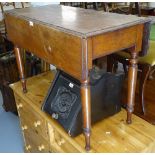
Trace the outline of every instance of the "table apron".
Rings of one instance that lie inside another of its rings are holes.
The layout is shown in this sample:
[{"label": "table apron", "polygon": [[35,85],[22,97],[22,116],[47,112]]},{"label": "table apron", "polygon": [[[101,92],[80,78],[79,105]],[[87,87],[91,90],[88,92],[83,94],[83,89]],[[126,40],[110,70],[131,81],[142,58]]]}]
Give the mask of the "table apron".
[{"label": "table apron", "polygon": [[107,55],[124,49],[129,48],[133,46],[135,46],[136,49],[135,50],[136,52],[140,52],[142,47],[143,29],[143,24],[139,24],[134,26],[133,26],[114,31],[99,35],[92,37],[93,55],[93,59],[99,58],[99,57]]},{"label": "table apron", "polygon": [[6,14],[5,17],[6,25],[9,39],[16,45],[29,51],[34,53],[37,56],[49,63],[54,65],[58,68],[73,76],[81,81],[84,73],[84,69],[90,70],[92,67],[92,63],[93,59],[95,59],[129,47],[135,46],[136,52],[140,51],[142,46],[143,28],[143,24],[140,24],[126,28],[125,28],[111,32],[106,33],[86,38],[85,44],[88,44],[83,46],[83,38],[70,34],[61,31],[54,28],[50,26],[39,23],[34,22],[23,18],[14,16],[15,15]]}]

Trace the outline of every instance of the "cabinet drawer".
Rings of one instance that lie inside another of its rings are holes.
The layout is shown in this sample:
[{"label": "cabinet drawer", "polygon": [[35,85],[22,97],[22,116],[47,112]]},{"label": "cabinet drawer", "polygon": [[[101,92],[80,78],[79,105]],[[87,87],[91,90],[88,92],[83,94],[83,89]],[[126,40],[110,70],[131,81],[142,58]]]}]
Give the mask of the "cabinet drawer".
[{"label": "cabinet drawer", "polygon": [[[31,112],[24,103],[18,110],[18,112],[20,115],[20,122],[21,128],[23,135],[25,146],[24,148],[25,152],[29,153],[34,152],[34,153],[36,152],[40,153],[44,152],[48,152],[50,151],[49,146],[49,141],[44,136],[47,132],[46,133],[47,129],[45,126],[46,130],[42,131],[36,127],[34,127],[30,118],[31,116]],[[41,123],[43,122],[42,120]],[[27,116],[28,114],[28,118]],[[21,102],[20,103],[21,105]]]},{"label": "cabinet drawer", "polygon": [[25,151],[28,152],[39,153],[43,153],[43,152],[45,153],[50,152],[49,146],[49,142],[43,138],[43,137],[32,130],[30,129],[26,130],[23,131],[23,132],[25,139]]},{"label": "cabinet drawer", "polygon": [[66,153],[77,152],[81,152],[76,148],[68,141],[64,138],[63,137],[60,133],[56,131],[57,130],[53,128],[51,124],[48,123],[48,129],[50,140],[50,146],[51,152],[64,153],[62,152]]},{"label": "cabinet drawer", "polygon": [[16,97],[16,102],[19,115],[21,121],[23,122],[27,122],[27,125],[32,128],[33,131],[41,135],[47,140],[48,140],[48,137],[46,121],[45,120],[33,107],[28,104],[23,100],[17,96]]}]

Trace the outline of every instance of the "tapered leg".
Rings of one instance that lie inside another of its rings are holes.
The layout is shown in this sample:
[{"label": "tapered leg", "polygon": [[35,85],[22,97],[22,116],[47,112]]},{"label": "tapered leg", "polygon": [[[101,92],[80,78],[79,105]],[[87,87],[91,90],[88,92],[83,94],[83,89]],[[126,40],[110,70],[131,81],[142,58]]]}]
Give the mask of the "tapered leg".
[{"label": "tapered leg", "polygon": [[17,64],[20,76],[20,79],[22,84],[23,92],[26,93],[27,91],[26,84],[26,80],[24,74],[24,69],[22,60],[20,50],[16,45],[14,49],[15,52]]},{"label": "tapered leg", "polygon": [[145,116],[146,112],[146,108],[144,98],[145,85],[149,75],[151,68],[151,66],[149,65],[145,64],[143,65],[142,66],[142,72],[140,77],[139,86],[139,97],[141,98],[139,98],[142,109],[142,112]]},{"label": "tapered leg", "polygon": [[132,48],[131,51],[131,58],[129,62],[128,78],[128,94],[127,103],[128,101],[127,106],[127,123],[130,124],[132,123],[132,121],[131,117],[134,110],[134,106],[135,94],[136,85],[137,77],[137,58],[138,54],[135,52],[135,48]]},{"label": "tapered leg", "polygon": [[82,105],[83,121],[83,128],[86,144],[85,148],[88,152],[90,149],[90,142],[91,126],[91,102],[90,89],[89,80],[84,80],[86,81],[81,82],[81,99]]}]

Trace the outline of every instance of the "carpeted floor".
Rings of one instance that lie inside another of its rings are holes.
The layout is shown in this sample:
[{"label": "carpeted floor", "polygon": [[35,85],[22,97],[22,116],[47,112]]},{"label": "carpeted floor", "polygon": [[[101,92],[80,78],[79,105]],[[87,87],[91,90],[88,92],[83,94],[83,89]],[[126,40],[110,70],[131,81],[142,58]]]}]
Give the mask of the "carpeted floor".
[{"label": "carpeted floor", "polygon": [[3,104],[1,93],[0,94],[0,153],[22,153],[24,152],[23,147],[23,140],[21,131],[19,121],[19,117],[14,114],[10,112],[5,112],[2,107],[2,102]]}]

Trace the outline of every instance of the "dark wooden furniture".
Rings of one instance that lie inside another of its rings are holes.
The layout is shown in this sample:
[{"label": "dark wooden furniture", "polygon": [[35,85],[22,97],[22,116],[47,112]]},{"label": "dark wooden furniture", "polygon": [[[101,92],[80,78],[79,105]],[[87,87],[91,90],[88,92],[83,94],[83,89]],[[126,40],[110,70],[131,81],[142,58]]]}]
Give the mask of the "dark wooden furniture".
[{"label": "dark wooden furniture", "polygon": [[130,2],[129,6],[120,6],[113,9],[112,8],[112,12],[114,12],[126,14],[132,14],[140,16],[154,16],[155,14],[155,8],[146,6],[141,6],[143,5],[139,2]]},{"label": "dark wooden furniture", "polygon": [[[139,102],[141,109],[141,114],[146,115],[146,109],[144,97],[145,87],[146,81],[153,78],[152,75],[155,70],[155,41],[154,39],[150,40],[155,36],[153,36],[155,32],[155,25],[152,25],[151,28],[151,32],[149,44],[149,50],[148,55],[147,55],[143,57],[139,57],[138,62],[138,67],[140,75],[139,86]],[[121,52],[114,54],[108,56],[107,61],[107,70],[111,72],[115,72],[117,67],[118,62],[122,63],[123,65],[124,70],[127,76],[127,67],[129,64],[130,55],[127,53],[126,52],[128,51],[121,51]]]},{"label": "dark wooden furniture", "polygon": [[[3,17],[4,15],[4,13],[5,9],[3,8],[7,7],[11,7],[12,5],[12,9],[15,9],[16,7],[16,3],[14,2],[0,2],[0,6],[2,14]],[[4,18],[0,21],[0,34],[5,38],[7,38],[6,28]],[[24,8],[24,4],[25,3],[21,2],[21,8]]]},{"label": "dark wooden furniture", "polygon": [[133,14],[134,11],[134,14],[138,14],[136,15],[141,16],[141,14],[140,3],[138,2],[130,2],[129,6],[123,6],[125,5],[118,6],[112,9],[111,11],[114,12],[124,14]]},{"label": "dark wooden furniture", "polygon": [[90,8],[96,10],[101,10],[101,9],[107,12],[109,12],[109,10],[108,3],[104,2],[98,3],[100,2],[62,2],[59,4],[67,6],[80,7],[85,9],[89,9]]},{"label": "dark wooden furniture", "polygon": [[[155,8],[151,7],[140,7],[141,12],[140,10],[140,12],[142,16],[155,16]],[[132,11],[133,14],[136,14],[137,12],[135,8],[133,8]]]},{"label": "dark wooden furniture", "polygon": [[[151,41],[150,42],[150,50],[149,55],[139,58],[138,62],[138,67],[140,71],[139,90],[139,106],[141,109],[140,117],[142,114],[143,116],[144,120],[145,119],[149,121],[147,118],[145,118],[146,114],[146,107],[144,99],[144,94],[146,81],[153,78],[152,75],[155,70],[154,58],[155,58],[154,52],[155,50],[155,41],[154,43],[155,37],[155,19],[153,16],[149,16],[149,18],[153,21],[151,22],[152,26],[151,27],[150,40],[153,40]],[[107,61],[107,70],[111,72],[115,72],[117,67],[118,62],[122,63],[123,65],[124,71],[126,74],[127,76],[127,67],[129,64],[130,55],[126,53],[128,51],[122,51],[119,53],[113,54],[108,56]],[[134,3],[130,3],[130,8],[128,11],[123,13],[129,14],[137,14],[138,16],[142,16],[142,15],[146,16],[151,15],[154,15],[154,12],[155,8],[143,7],[140,6],[140,3],[136,2]],[[135,8],[134,9],[133,4],[135,4]],[[150,120],[151,124],[152,122],[152,120]],[[123,10],[119,10],[121,11]],[[120,12],[122,13],[124,12]],[[142,54],[141,56],[143,56]]]},{"label": "dark wooden furniture", "polygon": [[[3,107],[6,112],[10,111],[11,112],[17,112],[14,96],[12,90],[9,86],[9,84],[11,84],[15,82],[19,81],[19,75],[16,60],[15,55],[13,51],[11,51],[1,54],[0,55],[0,89],[2,94],[3,102]],[[33,57],[29,54],[28,56],[26,53],[26,59],[25,64],[26,68],[25,73],[26,77],[29,77],[33,75],[37,75],[37,74],[41,73],[41,62],[38,60],[36,60],[37,58],[33,56]]]},{"label": "dark wooden furniture", "polygon": [[[2,19],[0,19],[0,46],[2,47],[2,51],[1,53],[7,52],[12,50],[8,49],[10,50],[8,50],[7,46],[12,44],[11,43],[7,38],[7,35],[5,23],[4,16],[4,11],[8,9],[8,8],[11,9],[15,9],[16,7],[16,3],[14,2],[0,2],[0,7],[2,15]],[[25,3],[21,2],[21,7],[24,8],[24,4]]]},{"label": "dark wooden furniture", "polygon": [[12,91],[9,87],[9,84],[13,83],[19,80],[18,68],[17,67],[15,56],[13,52],[7,52],[5,53],[0,55],[0,89],[2,94],[3,100],[3,107],[5,110],[6,111],[17,112],[14,96]]},{"label": "dark wooden furniture", "polygon": [[[139,18],[135,16],[129,16],[117,14],[98,12],[97,11],[71,7],[55,5],[32,8],[27,8],[5,12],[5,19],[9,38],[15,45],[15,52],[22,85],[25,93],[27,92],[26,83],[26,79],[25,79],[20,50],[21,47],[27,49],[49,63],[54,64],[60,69],[74,77],[81,82],[81,96],[83,115],[83,127],[86,143],[86,150],[90,150],[91,121],[90,93],[89,76],[89,72],[93,66],[93,60],[102,56],[104,56],[120,50],[128,48],[131,54],[131,57],[129,69],[128,95],[127,118],[127,123],[131,124],[131,116],[134,109],[134,103],[137,72],[137,62],[138,52],[142,50],[146,54],[145,48],[148,38],[145,37],[145,32],[148,27],[149,20],[145,18]],[[141,41],[146,42],[144,47]]]}]

